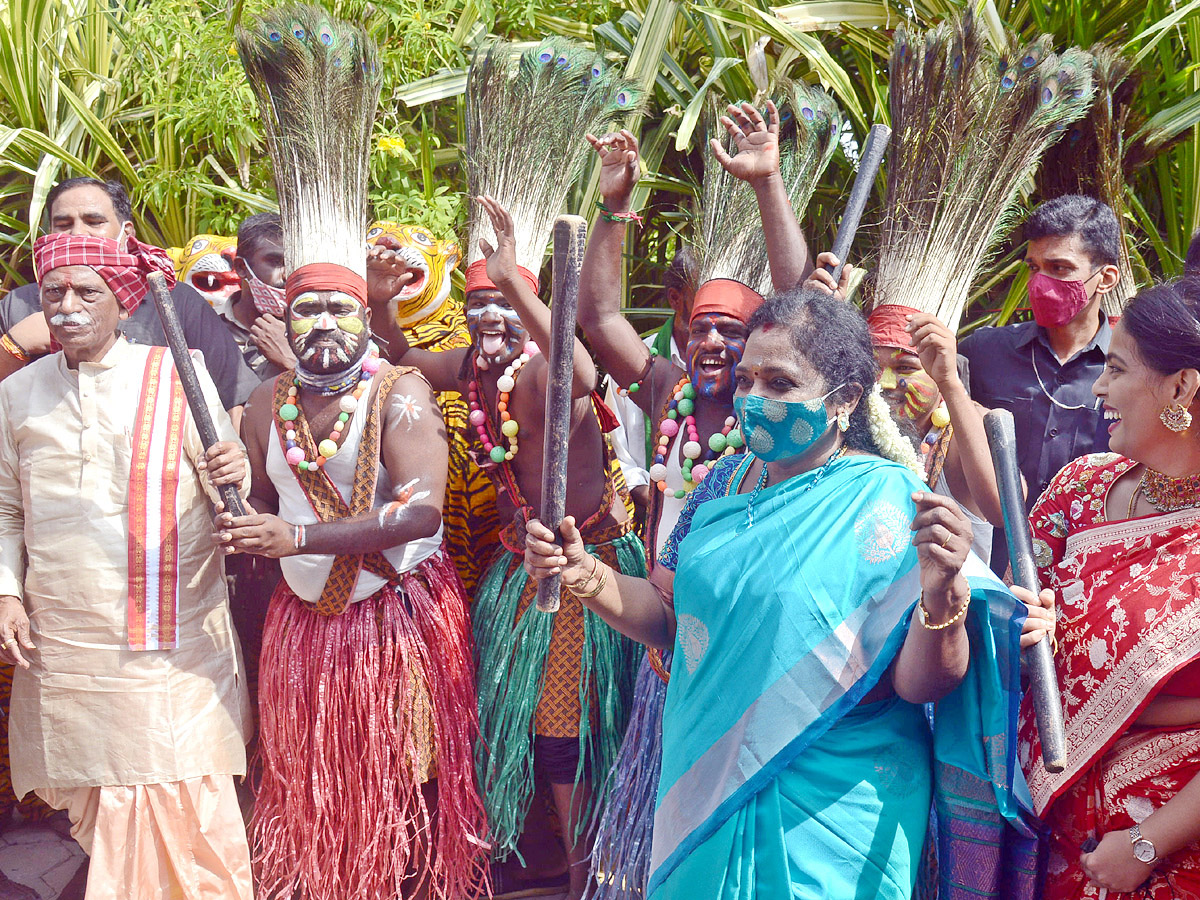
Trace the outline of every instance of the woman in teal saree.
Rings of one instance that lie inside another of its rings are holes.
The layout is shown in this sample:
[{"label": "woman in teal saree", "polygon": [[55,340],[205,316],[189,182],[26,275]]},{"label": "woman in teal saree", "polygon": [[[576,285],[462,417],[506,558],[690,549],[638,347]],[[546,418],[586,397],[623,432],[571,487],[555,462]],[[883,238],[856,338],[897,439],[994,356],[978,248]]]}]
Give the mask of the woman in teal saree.
[{"label": "woman in teal saree", "polygon": [[[971,525],[950,499],[930,494],[906,466],[883,456],[912,459],[874,388],[877,370],[865,324],[855,308],[816,292],[800,290],[770,299],[756,314],[737,377],[736,407],[750,453],[719,462],[692,495],[649,580],[623,577],[587,555],[569,518],[556,536],[538,522],[528,526],[526,566],[533,578],[561,573],[564,583],[617,629],[649,645],[673,649],[675,660],[663,714],[663,762],[655,816],[649,896],[654,900],[804,898],[909,900],[916,885],[931,807],[938,817],[940,897],[1029,895],[1034,873],[1022,860],[1001,858],[1006,827],[1033,836],[1023,815],[1029,800],[1015,759],[1015,725],[1019,691],[1019,644],[1025,610],[970,552]],[[932,731],[923,704],[936,701]]]}]

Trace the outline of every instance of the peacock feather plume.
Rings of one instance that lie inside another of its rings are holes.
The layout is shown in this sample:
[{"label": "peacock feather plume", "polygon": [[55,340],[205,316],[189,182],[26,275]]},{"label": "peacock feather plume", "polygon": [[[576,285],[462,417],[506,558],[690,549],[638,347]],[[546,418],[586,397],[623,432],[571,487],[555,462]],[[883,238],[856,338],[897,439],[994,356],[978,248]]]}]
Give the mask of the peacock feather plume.
[{"label": "peacock feather plume", "polygon": [[364,248],[367,218],[368,163],[372,130],[382,81],[376,47],[361,27],[336,19],[317,6],[296,5],[272,9],[236,32],[238,50],[264,124],[282,218],[285,255],[288,272],[312,262],[334,262],[365,276]]},{"label": "peacock feather plume", "polygon": [[935,314],[951,329],[956,329],[974,277],[999,240],[1015,225],[1019,191],[1031,181],[1045,152],[1089,109],[1094,93],[1091,55],[1075,47],[1055,54],[1049,36],[1021,45],[1011,36],[1008,50],[992,52],[970,13],[956,21],[943,23],[920,35],[902,27],[897,30],[890,62],[889,100],[893,132],[889,148],[886,209],[874,282],[874,304],[897,303]]},{"label": "peacock feather plume", "polygon": [[[553,224],[592,150],[584,138],[585,133],[601,134],[641,107],[642,97],[636,86],[591,49],[564,39],[548,39],[516,58],[510,44],[498,40],[477,52],[467,73],[465,162],[470,196],[491,195],[512,214],[515,227],[517,264],[536,274],[540,269]],[[496,243],[489,218],[472,203],[468,228],[468,262],[480,259],[479,239]]]},{"label": "peacock feather plume", "polygon": [[[730,279],[742,282],[764,296],[771,293],[771,277],[757,201],[751,186],[729,174],[711,152],[704,153],[699,279],[700,284],[716,279]],[[821,176],[833,157],[842,127],[842,113],[834,100],[821,87],[777,77],[766,92],[776,105],[780,116],[780,172],[797,218],[802,218]],[[712,100],[706,118],[707,133],[721,141],[728,154],[736,155],[736,144],[719,120],[725,105]]]},{"label": "peacock feather plume", "polygon": [[1038,196],[1044,200],[1070,194],[1081,194],[1097,198],[1114,209],[1121,233],[1120,280],[1115,289],[1104,296],[1102,305],[1106,313],[1118,316],[1137,289],[1128,250],[1128,238],[1125,225],[1129,210],[1126,195],[1126,179],[1152,155],[1149,145],[1153,139],[1146,128],[1146,117],[1135,107],[1134,98],[1138,84],[1132,61],[1110,46],[1098,43],[1090,49],[1094,64],[1095,96],[1087,115],[1072,125],[1061,140],[1048,150],[1037,178]]}]

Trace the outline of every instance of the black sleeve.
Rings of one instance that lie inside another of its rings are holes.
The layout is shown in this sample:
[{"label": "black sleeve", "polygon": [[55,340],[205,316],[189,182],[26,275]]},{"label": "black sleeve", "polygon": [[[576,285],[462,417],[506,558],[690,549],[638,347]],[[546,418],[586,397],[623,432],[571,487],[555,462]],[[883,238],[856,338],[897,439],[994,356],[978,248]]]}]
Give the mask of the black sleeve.
[{"label": "black sleeve", "polygon": [[244,404],[261,381],[247,365],[235,341],[220,317],[194,288],[178,283],[171,292],[189,348],[199,350],[203,353],[206,367],[216,386],[222,402],[227,410]]},{"label": "black sleeve", "polygon": [[0,333],[7,332],[16,324],[33,313],[41,311],[39,292],[36,284],[28,284],[16,288],[0,299]]}]

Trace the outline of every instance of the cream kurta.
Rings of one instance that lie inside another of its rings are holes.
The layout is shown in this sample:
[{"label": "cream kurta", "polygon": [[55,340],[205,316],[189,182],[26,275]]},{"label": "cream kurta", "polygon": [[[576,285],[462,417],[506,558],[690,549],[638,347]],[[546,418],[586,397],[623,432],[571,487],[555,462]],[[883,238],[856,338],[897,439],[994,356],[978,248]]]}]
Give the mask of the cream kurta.
[{"label": "cream kurta", "polygon": [[[0,383],[0,594],[21,597],[30,618],[34,651],[24,651],[32,668],[16,670],[11,709],[10,738],[13,783],[18,797],[35,788],[166,783],[208,775],[245,773],[244,737],[249,710],[236,637],[229,613],[223,563],[212,542],[211,504],[194,463],[204,454],[193,420],[187,415],[179,493],[178,650],[129,651],[126,634],[128,501],[133,435],[148,348],[119,339],[101,362],[69,370],[62,352],[41,358]],[[206,370],[196,366],[209,407],[222,440],[238,440]]]}]

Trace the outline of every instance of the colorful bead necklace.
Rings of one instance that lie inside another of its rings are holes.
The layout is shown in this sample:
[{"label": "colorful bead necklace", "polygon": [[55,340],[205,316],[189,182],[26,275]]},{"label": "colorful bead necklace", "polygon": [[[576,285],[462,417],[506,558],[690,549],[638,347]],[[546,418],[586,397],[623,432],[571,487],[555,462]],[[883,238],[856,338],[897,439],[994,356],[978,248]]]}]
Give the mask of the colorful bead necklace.
[{"label": "colorful bead necklace", "polygon": [[498,464],[511,461],[517,453],[519,426],[509,411],[509,395],[515,387],[517,375],[521,369],[539,350],[535,343],[530,342],[525,345],[524,351],[507,366],[504,373],[497,379],[498,398],[497,409],[500,419],[500,431],[508,444],[508,450],[492,442],[488,429],[488,416],[481,404],[481,394],[477,379],[473,377],[468,385],[469,423],[475,427],[485,451],[493,462]]},{"label": "colorful bead necklace", "polygon": [[1146,467],[1139,486],[1143,495],[1159,512],[1171,512],[1200,505],[1200,472],[1176,478],[1168,476]]},{"label": "colorful bead necklace", "polygon": [[352,392],[342,395],[339,400],[339,414],[328,437],[320,442],[312,460],[308,459],[304,448],[300,446],[295,422],[304,415],[298,400],[298,394],[302,384],[300,378],[294,377],[285,402],[281,405],[277,413],[285,440],[285,457],[287,462],[301,472],[318,469],[339,452],[341,441],[350,418],[357,409],[361,396],[369,390],[371,380],[382,364],[377,351],[373,350],[362,362],[361,372]]},{"label": "colorful bead necklace", "polygon": [[[648,473],[660,493],[682,499],[707,477],[710,463],[721,456],[735,453],[745,444],[733,416],[727,417],[722,430],[709,436],[707,452],[702,446],[694,415],[695,403],[695,389],[686,375],[676,385],[665,416],[658,426],[654,459]],[[670,490],[666,481],[667,471],[666,460],[671,441],[683,428],[686,438],[681,449],[683,458],[681,466],[684,483],[683,489]]]}]

